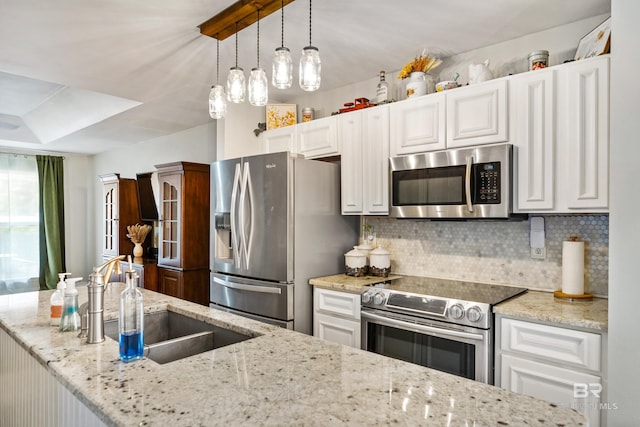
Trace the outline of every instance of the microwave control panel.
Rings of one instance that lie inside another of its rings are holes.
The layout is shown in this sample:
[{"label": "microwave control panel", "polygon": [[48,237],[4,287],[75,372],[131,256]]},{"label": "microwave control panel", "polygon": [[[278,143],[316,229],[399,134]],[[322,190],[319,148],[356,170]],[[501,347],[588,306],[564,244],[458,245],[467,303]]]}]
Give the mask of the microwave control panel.
[{"label": "microwave control panel", "polygon": [[474,204],[501,204],[501,166],[500,162],[488,162],[486,163],[481,163],[473,164],[474,174]]}]

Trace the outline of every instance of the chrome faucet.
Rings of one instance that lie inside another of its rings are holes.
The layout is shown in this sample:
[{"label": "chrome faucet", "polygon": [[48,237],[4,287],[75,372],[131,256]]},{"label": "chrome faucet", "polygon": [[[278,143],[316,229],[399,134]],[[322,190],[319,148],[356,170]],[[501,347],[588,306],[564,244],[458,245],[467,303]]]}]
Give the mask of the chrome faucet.
[{"label": "chrome faucet", "polygon": [[[81,330],[78,337],[87,339],[88,344],[104,342],[104,292],[109,283],[112,273],[121,273],[119,261],[124,259],[126,255],[120,255],[109,260],[98,267],[94,267],[93,271],[90,275],[87,287],[88,297],[88,302],[81,305],[79,309],[79,313],[81,317]],[[104,275],[100,272],[106,268]]]}]

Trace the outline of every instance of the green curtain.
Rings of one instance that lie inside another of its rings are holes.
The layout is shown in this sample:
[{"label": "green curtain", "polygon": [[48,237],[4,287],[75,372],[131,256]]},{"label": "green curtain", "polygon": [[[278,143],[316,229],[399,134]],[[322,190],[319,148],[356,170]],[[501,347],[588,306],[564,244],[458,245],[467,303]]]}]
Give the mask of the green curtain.
[{"label": "green curtain", "polygon": [[39,180],[40,232],[40,272],[39,277],[40,289],[55,289],[58,281],[58,273],[66,272],[65,259],[65,249],[64,206],[63,157],[36,155]]}]

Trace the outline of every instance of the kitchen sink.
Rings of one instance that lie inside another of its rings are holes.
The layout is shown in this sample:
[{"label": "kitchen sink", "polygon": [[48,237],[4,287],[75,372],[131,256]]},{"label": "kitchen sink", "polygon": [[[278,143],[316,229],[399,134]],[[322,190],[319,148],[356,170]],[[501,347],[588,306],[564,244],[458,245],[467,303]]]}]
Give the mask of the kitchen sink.
[{"label": "kitchen sink", "polygon": [[[170,311],[161,311],[144,314],[144,356],[158,363],[163,364],[250,339],[251,337],[177,313]],[[119,342],[118,319],[104,322],[105,336]]]}]

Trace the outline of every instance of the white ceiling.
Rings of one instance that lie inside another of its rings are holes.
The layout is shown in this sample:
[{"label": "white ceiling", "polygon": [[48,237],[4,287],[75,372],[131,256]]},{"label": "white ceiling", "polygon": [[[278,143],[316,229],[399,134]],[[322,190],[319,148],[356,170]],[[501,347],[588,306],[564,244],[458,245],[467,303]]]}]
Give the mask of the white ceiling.
[{"label": "white ceiling", "polygon": [[[199,34],[197,26],[230,5],[235,0],[59,0],[0,0],[0,146],[52,151],[95,153],[174,133],[210,122],[207,109],[208,90],[216,80],[216,40]],[[366,0],[322,0],[313,3],[312,44],[319,48],[322,60],[322,91],[375,77],[380,69],[396,70],[424,48],[438,56],[445,57],[490,45],[542,30],[610,12],[610,0],[402,0],[398,1]],[[296,0],[285,8],[285,45],[291,49],[295,61],[303,47],[309,44],[309,1]],[[260,20],[260,64],[270,76],[270,59],[275,48],[281,45],[280,12]],[[256,65],[256,24],[238,33],[238,64],[247,72]],[[228,69],[235,63],[235,37],[220,42],[220,82],[224,84]],[[270,88],[270,100],[286,102],[301,92],[296,87],[283,91]]]}]

